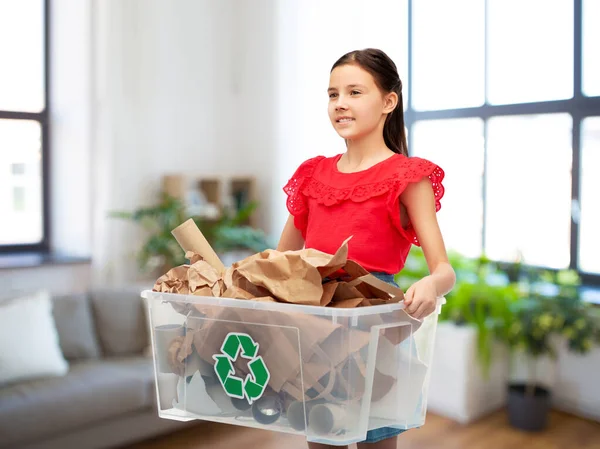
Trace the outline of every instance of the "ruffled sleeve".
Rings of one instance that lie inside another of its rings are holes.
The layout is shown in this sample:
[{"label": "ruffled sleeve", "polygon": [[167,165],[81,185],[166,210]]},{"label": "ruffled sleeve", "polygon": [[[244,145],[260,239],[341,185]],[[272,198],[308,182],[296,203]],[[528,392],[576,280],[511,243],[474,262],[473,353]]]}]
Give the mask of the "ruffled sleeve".
[{"label": "ruffled sleeve", "polygon": [[286,206],[291,215],[294,217],[294,224],[297,229],[301,231],[303,237],[306,238],[306,232],[308,221],[308,204],[307,199],[302,190],[307,183],[312,177],[314,170],[317,165],[325,156],[318,156],[307,160],[300,165],[286,184],[283,189],[287,196]]},{"label": "ruffled sleeve", "polygon": [[434,195],[436,213],[441,209],[441,200],[444,195],[445,190],[442,182],[446,174],[441,167],[429,160],[417,157],[410,157],[405,159],[405,163],[401,169],[395,175],[393,186],[390,190],[390,194],[388,200],[388,209],[391,221],[398,230],[408,241],[417,246],[421,246],[415,231],[410,221],[405,229],[402,225],[400,217],[400,204],[399,197],[408,185],[413,182],[418,182],[425,176],[430,180]]}]

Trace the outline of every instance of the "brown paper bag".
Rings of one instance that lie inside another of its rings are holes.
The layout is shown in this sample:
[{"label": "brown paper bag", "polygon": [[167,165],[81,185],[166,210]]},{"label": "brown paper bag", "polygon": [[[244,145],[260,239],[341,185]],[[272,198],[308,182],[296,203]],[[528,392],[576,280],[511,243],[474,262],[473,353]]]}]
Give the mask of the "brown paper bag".
[{"label": "brown paper bag", "polygon": [[[267,250],[238,262],[232,266],[232,283],[241,283],[240,277],[245,278],[252,285],[266,289],[271,295],[281,301],[298,304],[313,305],[320,305],[324,294],[322,279],[332,273],[342,268],[347,262],[348,238],[340,247],[333,256],[313,249],[281,252],[273,250]],[[263,293],[256,296],[267,296]]]},{"label": "brown paper bag", "polygon": [[298,254],[268,252],[268,258],[259,258],[249,261],[240,263],[234,270],[233,277],[240,276],[246,279],[252,284],[258,287],[262,287],[279,300],[298,304],[319,305],[323,292],[320,275],[317,269],[309,264]]},{"label": "brown paper bag", "polygon": [[324,307],[328,305],[332,300],[334,295],[337,288],[337,282],[331,282],[329,283],[323,284],[323,294],[320,301],[320,305]]}]

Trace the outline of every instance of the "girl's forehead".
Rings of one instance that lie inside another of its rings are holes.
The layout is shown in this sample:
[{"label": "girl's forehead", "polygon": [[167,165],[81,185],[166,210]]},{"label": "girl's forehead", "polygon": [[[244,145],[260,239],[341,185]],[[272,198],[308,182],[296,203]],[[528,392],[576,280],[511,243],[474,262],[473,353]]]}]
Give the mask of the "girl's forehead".
[{"label": "girl's forehead", "polygon": [[374,80],[370,73],[365,70],[361,67],[355,64],[347,64],[336,67],[330,74],[330,88],[339,88],[350,85],[356,85],[358,84],[368,86],[374,85]]}]

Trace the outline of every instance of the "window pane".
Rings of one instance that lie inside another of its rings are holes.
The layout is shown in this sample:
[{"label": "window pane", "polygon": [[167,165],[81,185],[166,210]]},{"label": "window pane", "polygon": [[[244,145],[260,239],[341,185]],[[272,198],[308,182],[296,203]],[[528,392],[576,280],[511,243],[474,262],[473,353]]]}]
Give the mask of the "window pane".
[{"label": "window pane", "polygon": [[600,54],[600,29],[597,22],[600,15],[600,1],[596,0],[583,0],[583,33],[582,38],[583,52],[582,56],[583,72],[582,88],[585,95],[590,96],[600,96],[600,60],[597,55]]},{"label": "window pane", "polygon": [[524,263],[555,268],[568,267],[570,260],[571,178],[572,156],[572,120],[568,114],[553,114],[494,118],[489,120],[488,133],[488,152],[486,198],[486,231],[485,246],[487,255],[494,260],[515,261],[521,253]]},{"label": "window pane", "polygon": [[43,229],[41,172],[41,128],[38,122],[21,120],[0,120],[0,210],[2,210],[2,226],[0,226],[0,245],[29,244],[39,243],[42,239]]},{"label": "window pane", "polygon": [[553,100],[571,98],[573,94],[573,0],[554,0],[550,8],[547,0],[488,0],[488,70],[488,101],[493,104],[517,103]]},{"label": "window pane", "polygon": [[484,103],[484,0],[458,0],[450,1],[428,0],[413,1],[413,72],[411,78],[413,89],[413,107],[419,110],[446,109],[478,106]]},{"label": "window pane", "polygon": [[600,258],[598,254],[599,244],[598,230],[600,230],[600,205],[597,197],[600,192],[600,178],[597,173],[600,166],[600,117],[594,117],[583,120],[581,140],[582,145],[581,164],[581,179],[580,183],[581,195],[581,206],[579,252],[579,266],[581,270],[592,273],[600,274]]},{"label": "window pane", "polygon": [[27,112],[38,112],[44,109],[44,4],[43,0],[0,0],[0,68],[0,110],[11,110]]},{"label": "window pane", "polygon": [[483,161],[483,122],[479,119],[453,119],[449,120],[421,121],[414,124],[411,138],[413,155],[426,158],[440,165],[445,172],[444,186],[446,190],[442,203],[442,208],[437,215],[447,248],[455,250],[468,257],[478,257],[481,253],[483,212],[482,189]]}]

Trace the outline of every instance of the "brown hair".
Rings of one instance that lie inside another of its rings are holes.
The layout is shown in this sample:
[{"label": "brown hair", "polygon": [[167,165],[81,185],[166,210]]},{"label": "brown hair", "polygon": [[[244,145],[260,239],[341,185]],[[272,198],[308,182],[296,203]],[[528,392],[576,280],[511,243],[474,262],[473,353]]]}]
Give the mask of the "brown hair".
[{"label": "brown hair", "polygon": [[382,51],[378,49],[369,48],[365,49],[352,51],[344,55],[335,62],[331,69],[332,72],[338,66],[349,64],[355,64],[370,73],[373,77],[377,86],[386,93],[395,92],[398,96],[398,102],[395,109],[387,116],[384,126],[383,133],[385,144],[394,152],[408,156],[408,151],[405,130],[402,94],[402,84],[395,63]]}]

